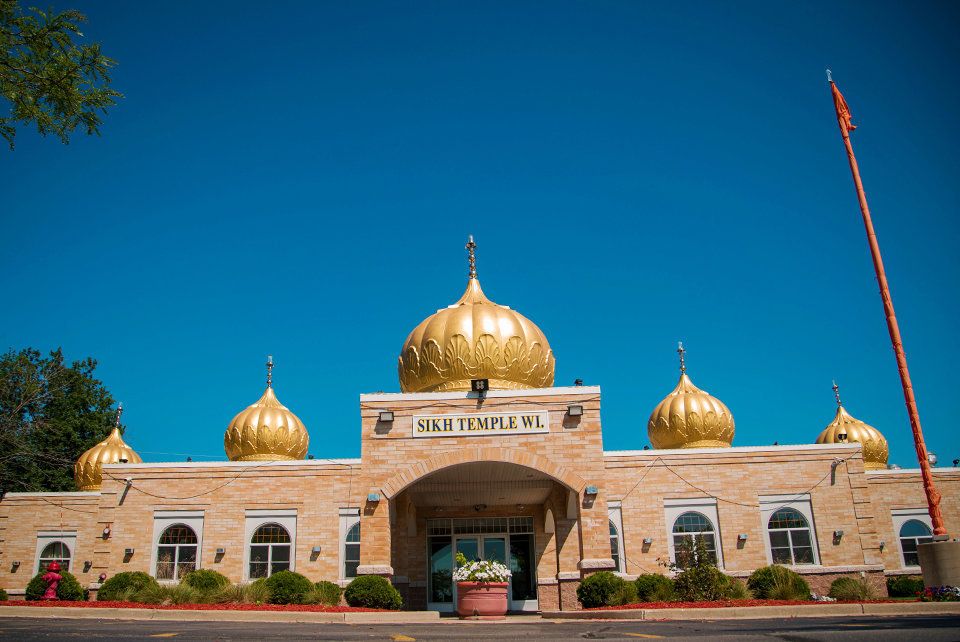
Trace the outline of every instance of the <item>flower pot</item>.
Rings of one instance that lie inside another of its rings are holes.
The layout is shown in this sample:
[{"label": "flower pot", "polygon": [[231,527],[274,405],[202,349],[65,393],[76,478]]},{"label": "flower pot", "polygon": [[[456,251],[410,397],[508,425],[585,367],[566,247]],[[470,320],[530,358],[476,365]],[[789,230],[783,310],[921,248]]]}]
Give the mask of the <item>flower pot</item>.
[{"label": "flower pot", "polygon": [[508,582],[457,582],[457,613],[461,618],[474,617],[485,619],[500,619],[504,617],[507,611],[508,602],[507,598]]}]

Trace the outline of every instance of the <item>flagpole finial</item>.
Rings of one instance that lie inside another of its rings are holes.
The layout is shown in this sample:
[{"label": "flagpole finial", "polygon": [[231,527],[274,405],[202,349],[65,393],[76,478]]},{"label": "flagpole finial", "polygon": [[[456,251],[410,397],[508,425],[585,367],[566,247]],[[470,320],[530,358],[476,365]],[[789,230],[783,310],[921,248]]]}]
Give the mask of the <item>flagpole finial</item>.
[{"label": "flagpole finial", "polygon": [[115,427],[119,429],[122,414],[123,412],[123,406],[122,402],[119,402],[116,412],[115,421]]},{"label": "flagpole finial", "polygon": [[266,364],[267,372],[267,387],[272,389],[272,370],[274,366],[272,355],[268,355]]},{"label": "flagpole finial", "polygon": [[833,381],[833,387],[835,397],[838,407],[842,407],[842,403],[839,390],[839,386],[837,385],[836,381]]},{"label": "flagpole finial", "polygon": [[686,350],[683,346],[682,342],[678,342],[678,347],[677,352],[679,356],[680,365],[680,369],[681,375],[686,374],[685,359],[685,354]]},{"label": "flagpole finial", "polygon": [[476,263],[475,250],[477,246],[473,238],[472,234],[468,236],[468,241],[465,247],[468,251],[469,273],[469,279],[477,279]]},{"label": "flagpole finial", "polygon": [[826,69],[826,73],[828,82],[832,83],[833,81],[832,76],[832,72],[830,69]]}]

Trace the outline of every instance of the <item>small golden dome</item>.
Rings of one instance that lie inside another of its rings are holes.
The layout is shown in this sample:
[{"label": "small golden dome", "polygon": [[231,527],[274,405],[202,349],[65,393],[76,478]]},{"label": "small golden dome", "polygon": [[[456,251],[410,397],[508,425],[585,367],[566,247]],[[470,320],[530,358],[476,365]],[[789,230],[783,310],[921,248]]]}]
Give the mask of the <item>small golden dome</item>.
[{"label": "small golden dome", "polygon": [[259,400],[236,415],[230,423],[225,433],[224,444],[226,454],[231,461],[266,461],[303,459],[306,455],[309,443],[309,435],[304,425],[296,415],[279,402],[272,388],[272,356],[267,363],[268,371],[267,388]]},{"label": "small golden dome", "polygon": [[555,359],[545,335],[532,321],[506,306],[496,304],[486,297],[476,276],[474,250],[475,246],[471,236],[467,246],[470,259],[470,272],[466,291],[456,303],[435,313],[420,323],[408,336],[401,351],[398,366],[401,391],[407,392],[469,391],[472,379],[489,379],[489,389],[519,389],[551,387],[554,381]]},{"label": "small golden dome", "polygon": [[887,441],[877,429],[854,417],[847,412],[840,402],[838,387],[834,384],[838,405],[836,414],[832,422],[821,432],[816,441],[817,444],[852,443],[861,443],[865,469],[870,470],[886,469],[888,460],[889,450]]},{"label": "small golden dome", "polygon": [[729,410],[721,401],[695,386],[685,371],[683,344],[678,349],[681,359],[681,374],[679,382],[672,392],[658,404],[651,414],[648,424],[648,436],[655,449],[689,448],[730,447],[734,436],[735,428],[733,416]]},{"label": "small golden dome", "polygon": [[95,491],[101,489],[102,481],[102,465],[107,464],[116,464],[123,458],[128,463],[142,463],[142,459],[122,438],[119,428],[120,417],[122,413],[122,405],[118,407],[116,424],[108,437],[89,449],[80,456],[74,466],[75,483],[80,491]]}]

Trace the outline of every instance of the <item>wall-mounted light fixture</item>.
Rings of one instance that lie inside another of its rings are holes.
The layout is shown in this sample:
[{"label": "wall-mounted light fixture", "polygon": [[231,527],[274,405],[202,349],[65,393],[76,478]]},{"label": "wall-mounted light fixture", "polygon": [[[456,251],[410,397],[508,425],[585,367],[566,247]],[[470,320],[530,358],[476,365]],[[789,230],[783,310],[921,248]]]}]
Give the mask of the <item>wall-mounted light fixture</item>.
[{"label": "wall-mounted light fixture", "polygon": [[92,567],[93,562],[88,560],[83,562],[85,569],[88,569]]},{"label": "wall-mounted light fixture", "polygon": [[484,397],[489,389],[489,379],[471,379],[471,391],[478,393],[479,397]]},{"label": "wall-mounted light fixture", "polygon": [[131,556],[134,554],[135,550],[134,548],[125,548],[124,552],[125,556]]},{"label": "wall-mounted light fixture", "polygon": [[102,531],[102,535],[103,539],[108,539],[111,533],[111,528],[107,525]]},{"label": "wall-mounted light fixture", "polygon": [[648,545],[652,544],[652,540],[653,541],[651,537],[646,537],[644,538],[643,539],[643,543],[644,545]]},{"label": "wall-mounted light fixture", "polygon": [[216,555],[224,555],[225,553],[225,548],[223,547],[218,547],[216,550]]},{"label": "wall-mounted light fixture", "polygon": [[128,477],[124,479],[125,484],[128,486],[132,486],[133,482],[133,478],[132,477]]},{"label": "wall-mounted light fixture", "polygon": [[312,547],[311,552],[314,555],[319,555],[321,551],[321,547],[318,545]]},{"label": "wall-mounted light fixture", "polygon": [[879,544],[879,548],[881,552],[885,549],[886,543],[884,540],[880,540]]},{"label": "wall-mounted light fixture", "polygon": [[588,485],[585,489],[584,493],[586,494],[584,495],[590,495],[594,496],[598,494],[598,487],[593,485]]},{"label": "wall-mounted light fixture", "polygon": [[739,533],[738,536],[738,541],[746,541],[748,538],[748,534],[746,533]]},{"label": "wall-mounted light fixture", "polygon": [[12,563],[12,567],[15,572],[17,568],[18,569],[21,564],[21,562],[19,561],[13,561]]},{"label": "wall-mounted light fixture", "polygon": [[843,539],[842,538],[845,532],[841,529],[836,529],[838,530],[834,530],[833,535],[834,539],[837,540]]},{"label": "wall-mounted light fixture", "polygon": [[380,411],[378,417],[378,422],[394,422],[394,411]]},{"label": "wall-mounted light fixture", "polygon": [[381,497],[380,493],[374,492],[370,492],[367,496],[367,501],[374,503],[381,501]]},{"label": "wall-mounted light fixture", "polygon": [[480,512],[486,509],[488,505],[480,503],[482,504],[475,504],[473,507],[476,512]]},{"label": "wall-mounted light fixture", "polygon": [[583,406],[579,404],[569,404],[567,410],[569,416],[574,417],[579,417],[583,415]]}]

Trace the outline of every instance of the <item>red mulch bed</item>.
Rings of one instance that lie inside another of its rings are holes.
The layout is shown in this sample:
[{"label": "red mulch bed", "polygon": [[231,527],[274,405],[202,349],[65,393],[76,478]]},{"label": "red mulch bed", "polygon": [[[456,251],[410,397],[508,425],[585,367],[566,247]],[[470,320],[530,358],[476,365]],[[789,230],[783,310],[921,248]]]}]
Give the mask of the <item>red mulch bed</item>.
[{"label": "red mulch bed", "polygon": [[[700,602],[660,602],[640,603],[628,605],[599,607],[584,610],[594,611],[609,610],[686,608],[719,608],[742,607],[771,606],[791,606],[862,603],[849,601],[825,602],[790,600],[745,599],[741,600],[708,601]],[[904,600],[881,599],[868,601],[871,603],[887,603],[904,602]]]},{"label": "red mulch bed", "polygon": [[70,607],[83,608],[131,608],[177,610],[226,610],[249,611],[295,611],[340,613],[345,612],[378,612],[383,610],[378,609],[344,606],[312,605],[304,605],[292,604],[288,605],[227,603],[223,604],[190,604],[172,605],[150,604],[116,601],[67,601],[52,600],[48,601],[8,601],[0,602],[0,606]]}]

